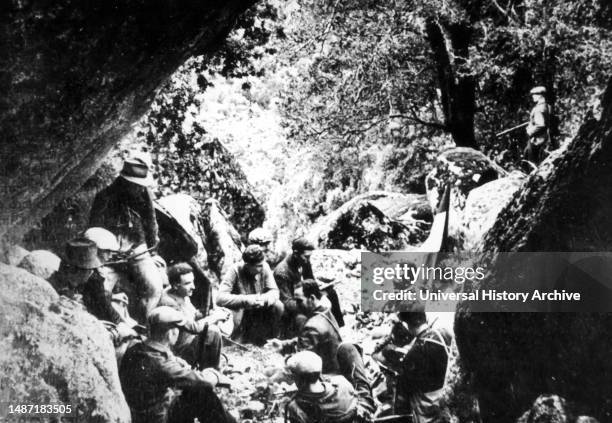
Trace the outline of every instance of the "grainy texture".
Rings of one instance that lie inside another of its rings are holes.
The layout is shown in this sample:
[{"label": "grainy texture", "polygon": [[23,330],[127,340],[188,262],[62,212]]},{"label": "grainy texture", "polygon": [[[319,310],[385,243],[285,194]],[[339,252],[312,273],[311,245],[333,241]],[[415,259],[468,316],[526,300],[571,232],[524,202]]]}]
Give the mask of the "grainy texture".
[{"label": "grainy texture", "polygon": [[[473,380],[480,398],[484,421],[508,422],[517,419],[533,402],[540,393],[552,392],[578,404],[581,413],[593,416],[601,421],[610,421],[612,416],[612,362],[608,357],[612,346],[612,314],[500,313],[474,313],[467,311],[458,314],[455,323],[457,342],[465,369]],[[609,251],[612,247],[612,198],[609,193],[612,182],[612,106],[610,99],[612,83],[608,85],[601,122],[592,120],[585,123],[574,140],[561,151],[556,152],[543,163],[537,171],[531,174],[521,190],[500,213],[484,242],[485,260],[495,261],[501,251]],[[480,287],[500,290],[512,284],[512,277],[497,278],[492,274]]]},{"label": "grainy texture", "polygon": [[176,1],[160,0],[147,2],[138,0],[95,2],[25,0],[10,0],[4,7],[0,19],[2,38],[0,45],[0,132],[0,184],[3,201],[0,207],[0,234],[4,242],[18,240],[33,222],[47,214],[55,204],[76,191],[93,172],[110,149],[130,129],[130,125],[144,113],[161,82],[191,54],[201,54],[216,49],[234,23],[235,19],[254,0],[202,1],[186,0]]},{"label": "grainy texture", "polygon": [[0,401],[13,401],[28,404],[62,403],[76,405],[82,420],[91,423],[128,423],[130,419],[129,411],[120,387],[114,349],[109,335],[100,322],[75,302],[58,296],[49,283],[19,268],[0,264],[0,360]]}]

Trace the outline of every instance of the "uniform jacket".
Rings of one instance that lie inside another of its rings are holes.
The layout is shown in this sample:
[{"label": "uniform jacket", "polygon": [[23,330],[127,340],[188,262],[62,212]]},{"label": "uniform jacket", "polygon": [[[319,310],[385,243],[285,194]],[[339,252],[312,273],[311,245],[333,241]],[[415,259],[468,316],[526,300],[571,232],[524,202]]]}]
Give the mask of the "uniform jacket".
[{"label": "uniform jacket", "polygon": [[274,270],[274,278],[280,292],[280,300],[285,305],[285,309],[293,313],[297,312],[297,307],[294,298],[294,293],[297,286],[303,279],[309,279],[313,278],[311,266],[300,266],[296,261],[293,254],[289,254],[286,258],[279,263]]},{"label": "uniform jacket", "polygon": [[550,134],[549,135],[550,117],[551,113],[549,104],[542,102],[535,105],[530,114],[529,123],[527,127],[527,133],[530,138],[530,142],[535,145],[541,145],[549,142]]},{"label": "uniform jacket", "polygon": [[168,306],[180,311],[183,315],[185,320],[184,327],[180,329],[179,337],[174,347],[174,351],[179,352],[190,346],[197,334],[204,333],[208,330],[208,326],[204,318],[197,319],[200,314],[191,302],[189,297],[182,297],[175,295],[170,291],[163,293],[159,306]]},{"label": "uniform jacket", "polygon": [[297,339],[289,341],[283,347],[285,352],[296,346],[300,350],[307,350],[317,353],[322,359],[323,368],[322,373],[339,373],[339,367],[336,354],[339,346],[342,341],[338,325],[330,310],[321,305],[309,318],[306,322]]},{"label": "uniform jacket", "polygon": [[122,388],[128,404],[131,410],[133,423],[166,423],[171,399],[171,392],[169,388],[211,388],[216,382],[215,377],[193,369],[186,361],[177,357],[165,346],[153,341],[146,341],[129,348],[122,360],[119,373]]},{"label": "uniform jacket", "polygon": [[103,227],[116,235],[123,250],[143,244],[151,248],[159,243],[158,229],[153,202],[153,195],[147,187],[140,187],[139,195],[135,196],[128,192],[129,181],[119,177],[109,186],[97,194],[94,200],[90,214],[89,227]]},{"label": "uniform jacket", "polygon": [[324,392],[318,393],[302,393],[298,392],[288,404],[286,410],[289,423],[346,423],[353,422],[358,412],[359,402],[353,387],[344,377],[339,375],[335,376],[323,377]]},{"label": "uniform jacket", "polygon": [[249,307],[249,301],[252,295],[262,294],[270,304],[278,300],[279,296],[278,288],[276,284],[271,270],[268,264],[264,261],[262,271],[255,276],[251,276],[247,274],[244,264],[238,264],[231,269],[224,275],[218,291],[216,302],[218,306],[225,307],[236,310]]}]

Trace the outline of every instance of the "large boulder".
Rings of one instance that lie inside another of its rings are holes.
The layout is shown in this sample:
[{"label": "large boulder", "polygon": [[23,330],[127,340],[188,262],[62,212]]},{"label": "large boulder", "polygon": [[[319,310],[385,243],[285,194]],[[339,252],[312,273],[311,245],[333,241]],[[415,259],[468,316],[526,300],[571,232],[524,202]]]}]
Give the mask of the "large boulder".
[{"label": "large boulder", "polygon": [[41,278],[47,280],[57,271],[59,270],[61,260],[58,256],[51,252],[46,250],[36,250],[31,252],[23,258],[18,267],[25,269],[32,274]]},{"label": "large boulder", "polygon": [[240,15],[255,0],[231,0],[220,2],[189,1],[185,2],[164,1],[148,2],[129,0],[119,2],[27,1],[8,0],[4,3],[0,21],[3,37],[0,59],[0,90],[3,94],[0,99],[0,159],[2,198],[0,209],[0,235],[5,244],[16,242],[32,224],[47,214],[59,201],[75,192],[94,171],[115,143],[131,129],[131,125],[144,114],[162,82],[191,55],[207,54],[217,49]]},{"label": "large boulder", "polygon": [[456,147],[445,150],[437,156],[434,168],[427,176],[425,181],[427,197],[432,208],[437,207],[447,185],[451,184],[451,191],[449,208],[448,231],[450,237],[454,239],[455,245],[462,246],[466,236],[463,232],[462,222],[465,211],[466,200],[470,191],[489,182],[507,176],[507,172],[481,152],[467,147]]},{"label": "large boulder", "polygon": [[307,237],[322,248],[341,249],[363,248],[371,251],[394,250],[404,249],[411,245],[418,245],[426,239],[433,219],[432,210],[424,195],[412,194],[404,194],[379,191],[357,196],[314,224]]},{"label": "large boulder", "polygon": [[508,203],[519,189],[527,176],[520,172],[512,172],[508,176],[500,178],[473,189],[469,193],[466,200],[462,220],[462,228],[465,242],[463,248],[469,251],[476,251],[481,250],[484,236],[495,222],[499,213]]},{"label": "large boulder", "polygon": [[65,403],[75,405],[81,420],[90,423],[130,423],[130,413],[120,387],[114,348],[109,335],[101,323],[74,301],[58,296],[49,283],[21,269],[0,264],[0,391],[3,401],[25,404]]},{"label": "large boulder", "polygon": [[[455,330],[462,363],[478,394],[484,421],[509,422],[516,420],[541,393],[554,392],[579,405],[584,412],[602,421],[612,421],[612,362],[609,355],[612,350],[612,314],[564,313],[474,313],[464,304],[456,315]],[[483,261],[494,264],[500,260],[500,252],[559,251],[610,251],[612,247],[612,197],[610,191],[612,178],[612,81],[602,102],[603,110],[601,121],[591,120],[585,123],[574,140],[560,150],[552,154],[529,177],[520,191],[499,214],[495,223],[485,236]],[[516,277],[507,272],[499,275],[492,273],[475,288],[507,289],[513,286]]]}]

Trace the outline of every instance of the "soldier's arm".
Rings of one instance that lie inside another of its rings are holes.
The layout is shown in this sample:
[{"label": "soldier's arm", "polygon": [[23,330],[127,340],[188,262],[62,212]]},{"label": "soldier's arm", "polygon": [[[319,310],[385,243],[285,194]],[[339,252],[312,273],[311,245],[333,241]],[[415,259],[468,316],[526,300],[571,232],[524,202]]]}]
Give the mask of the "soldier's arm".
[{"label": "soldier's arm", "polygon": [[536,107],[532,113],[532,118],[530,119],[530,123],[527,128],[527,135],[532,136],[540,135],[544,133],[546,129],[546,123],[545,110],[540,107]]},{"label": "soldier's arm", "polygon": [[321,333],[313,327],[305,326],[301,332],[298,337],[297,344],[297,348],[300,350],[307,350],[314,351],[321,342]]},{"label": "soldier's arm", "polygon": [[262,273],[264,290],[263,297],[267,305],[271,305],[275,302],[279,300],[279,290],[274,278],[272,271],[267,263],[264,263],[263,271]]},{"label": "soldier's arm", "polygon": [[290,281],[287,274],[282,271],[274,271],[274,278],[279,290],[279,296],[281,301],[285,306],[286,310],[294,313],[297,309],[297,304],[289,288],[290,284]]},{"label": "soldier's arm", "polygon": [[143,229],[144,227],[146,242],[149,249],[157,245],[159,242],[158,224],[157,223],[155,209],[153,203],[153,195],[150,189],[146,188],[143,205],[144,209],[142,214],[143,224]]},{"label": "soldier's arm", "polygon": [[299,406],[295,400],[291,400],[286,406],[286,412],[287,418],[290,423],[308,423],[308,418],[306,414]]},{"label": "soldier's arm", "polygon": [[242,308],[246,308],[250,306],[253,295],[232,294],[233,289],[239,278],[238,271],[234,268],[225,274],[220,285],[216,298],[216,303],[218,306],[236,310]]},{"label": "soldier's arm", "polygon": [[167,360],[160,363],[160,370],[174,388],[202,387],[212,387],[216,386],[218,379],[215,373],[209,369],[202,371],[195,370],[183,360],[175,356],[174,359]]}]

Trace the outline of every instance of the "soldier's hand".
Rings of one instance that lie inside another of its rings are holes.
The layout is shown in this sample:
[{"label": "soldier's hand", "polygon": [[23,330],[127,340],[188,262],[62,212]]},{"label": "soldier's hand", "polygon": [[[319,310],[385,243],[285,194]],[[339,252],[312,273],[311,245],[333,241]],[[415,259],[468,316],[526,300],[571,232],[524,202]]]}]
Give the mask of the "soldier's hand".
[{"label": "soldier's hand", "polygon": [[229,313],[225,310],[220,308],[215,308],[211,313],[206,319],[211,324],[217,324],[218,322],[225,321],[230,317]]}]

